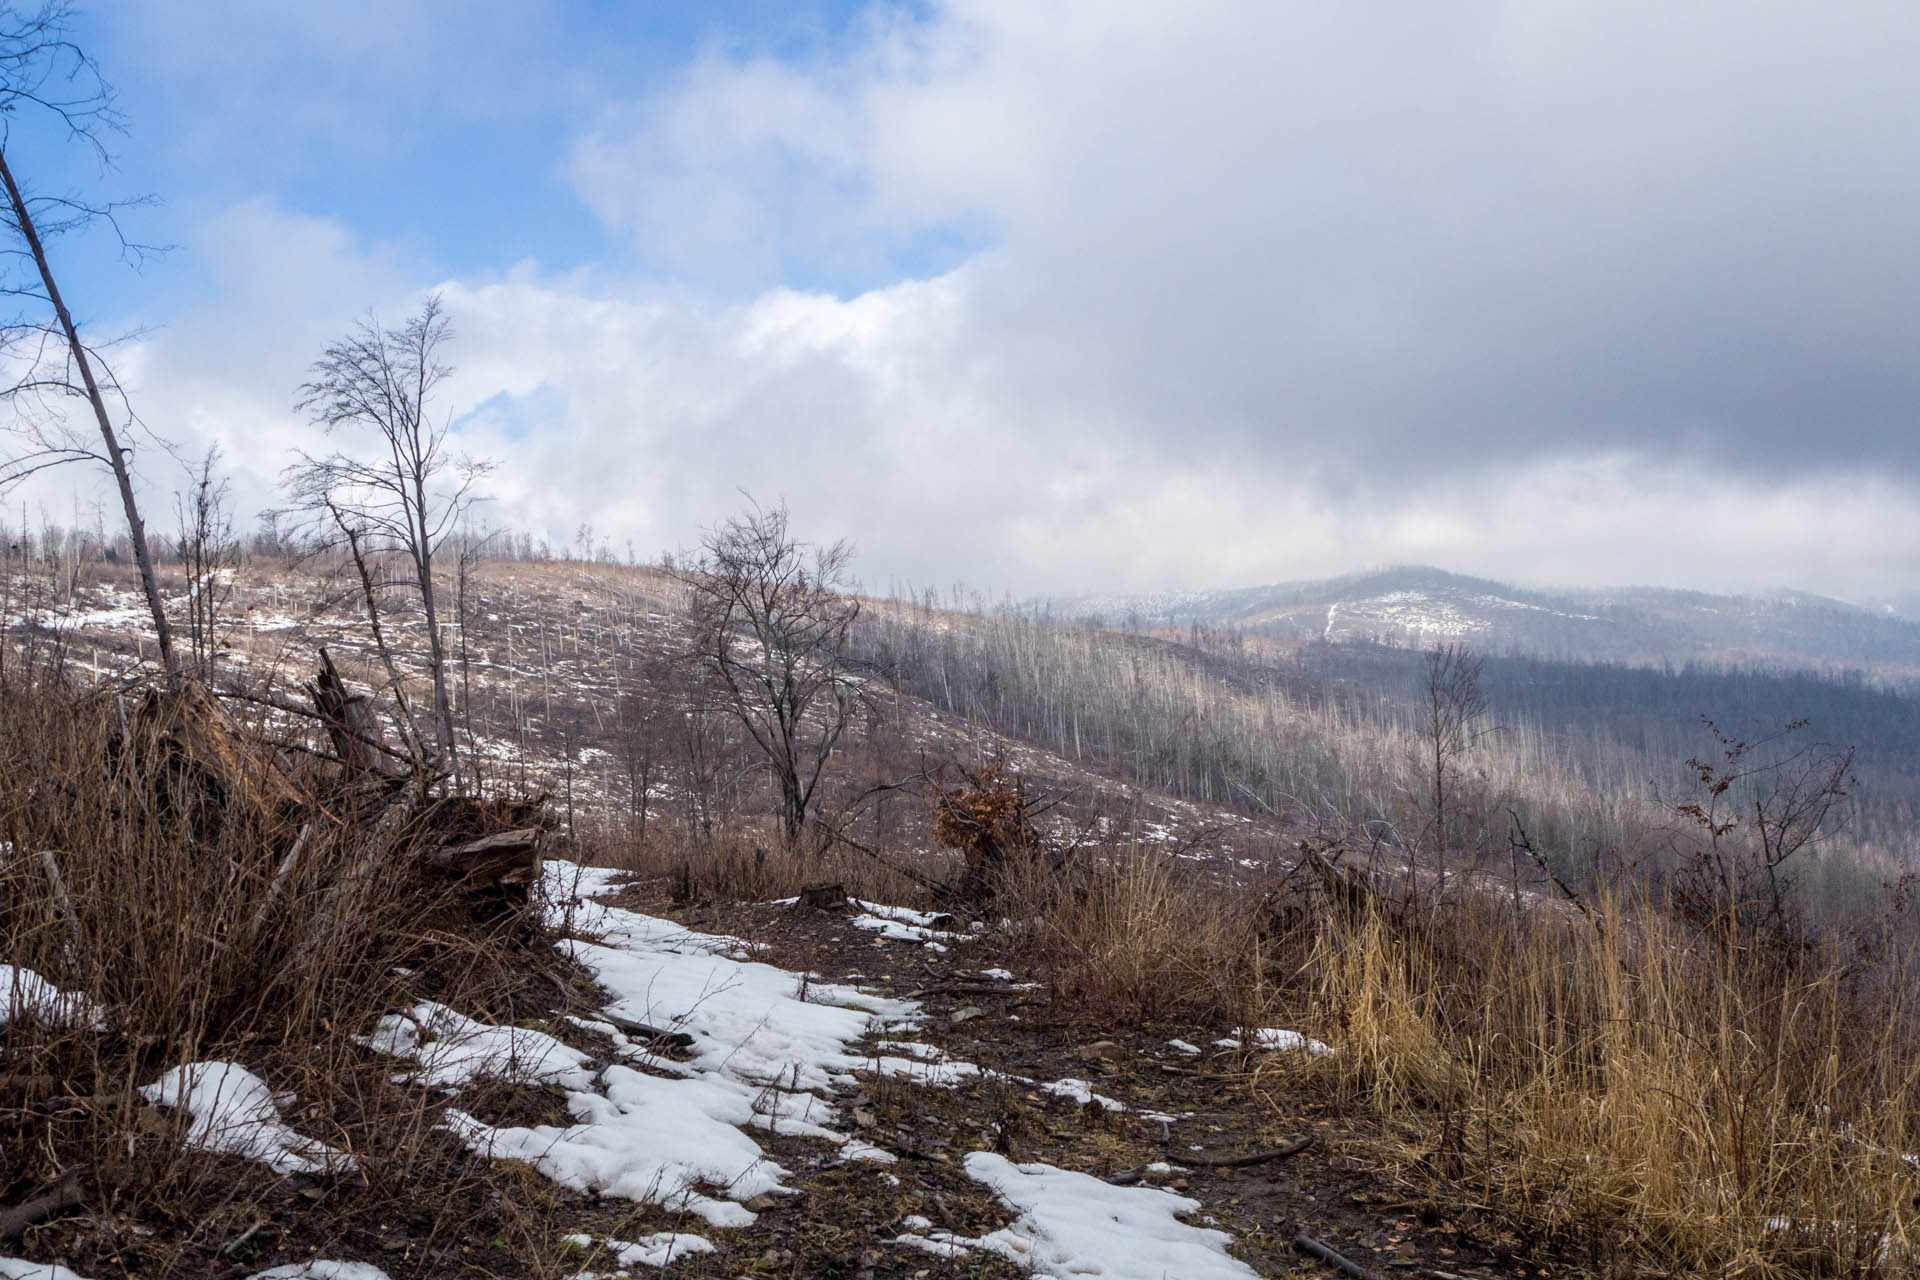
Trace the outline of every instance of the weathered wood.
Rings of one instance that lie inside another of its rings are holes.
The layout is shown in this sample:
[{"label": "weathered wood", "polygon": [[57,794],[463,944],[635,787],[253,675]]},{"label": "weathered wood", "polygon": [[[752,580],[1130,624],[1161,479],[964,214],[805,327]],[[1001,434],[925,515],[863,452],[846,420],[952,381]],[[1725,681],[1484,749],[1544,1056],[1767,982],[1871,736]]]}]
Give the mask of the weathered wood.
[{"label": "weathered wood", "polygon": [[540,849],[544,831],[538,827],[528,827],[496,833],[458,845],[445,845],[420,851],[416,856],[421,865],[452,874],[460,880],[501,885],[529,885],[539,878],[543,864]]},{"label": "weathered wood", "polygon": [[1296,1247],[1356,1280],[1383,1280],[1380,1275],[1346,1258],[1326,1245],[1303,1232],[1298,1232],[1293,1241]]},{"label": "weathered wood", "polygon": [[222,794],[205,798],[224,807],[239,803],[270,812],[282,808],[305,808],[311,801],[272,753],[261,748],[202,684],[184,681],[174,689],[148,692],[136,717],[136,731],[143,731],[201,778],[217,783]]},{"label": "weathered wood", "polygon": [[257,936],[264,927],[276,903],[284,892],[306,849],[312,834],[312,823],[308,822],[302,825],[290,849],[277,866],[267,893],[256,910],[250,924],[250,931]]},{"label": "weathered wood", "polygon": [[321,666],[313,681],[306,685],[309,696],[326,724],[338,759],[351,771],[369,771],[378,767],[378,761],[368,748],[380,739],[372,698],[368,695],[351,693],[325,646],[319,649]]},{"label": "weathered wood", "polygon": [[[1174,1157],[1180,1165],[1191,1168],[1231,1169],[1248,1167],[1298,1155],[1310,1148],[1314,1142],[1311,1134],[1285,1146],[1239,1156],[1212,1156],[1188,1153]],[[1136,1167],[1120,1170],[1106,1179],[1111,1185],[1126,1186],[1142,1182],[1145,1170]]]}]

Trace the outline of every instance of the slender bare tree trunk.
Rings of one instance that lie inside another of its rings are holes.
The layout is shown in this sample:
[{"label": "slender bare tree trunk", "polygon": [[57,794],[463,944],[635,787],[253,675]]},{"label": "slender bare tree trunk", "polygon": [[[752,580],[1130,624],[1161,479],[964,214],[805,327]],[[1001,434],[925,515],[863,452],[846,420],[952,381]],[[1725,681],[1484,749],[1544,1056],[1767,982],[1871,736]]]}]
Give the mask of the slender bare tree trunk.
[{"label": "slender bare tree trunk", "polygon": [[432,570],[432,544],[427,519],[427,498],[424,487],[424,478],[416,469],[413,479],[418,552],[415,557],[415,566],[421,591],[429,648],[435,707],[436,742],[440,752],[451,768],[455,790],[463,789],[446,670],[446,657],[437,614],[437,605]]},{"label": "slender bare tree trunk", "polygon": [[118,441],[90,361],[56,283],[41,240],[5,157],[4,148],[0,148],[0,176],[19,227],[28,245],[92,407],[119,490],[144,591],[153,618],[162,666],[170,683],[178,675],[170,627],[159,593],[152,559],[122,446]]},{"label": "slender bare tree trunk", "polygon": [[384,633],[374,586],[366,559],[361,546],[359,532],[349,525],[342,513],[337,508],[328,508],[346,540],[357,573],[376,651],[386,672],[399,714],[397,722],[406,747],[417,771],[425,771],[426,762],[402,679]]}]

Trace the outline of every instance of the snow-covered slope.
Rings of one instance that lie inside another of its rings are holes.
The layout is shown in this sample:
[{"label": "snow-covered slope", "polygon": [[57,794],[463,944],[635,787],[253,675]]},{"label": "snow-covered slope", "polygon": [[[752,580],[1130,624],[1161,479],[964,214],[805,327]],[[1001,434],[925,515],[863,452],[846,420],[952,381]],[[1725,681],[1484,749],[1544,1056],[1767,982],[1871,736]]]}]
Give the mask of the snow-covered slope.
[{"label": "snow-covered slope", "polygon": [[1326,580],[1207,592],[1091,596],[1038,603],[1055,618],[1097,618],[1111,625],[1137,624],[1158,628],[1231,627],[1298,640],[1369,641],[1411,647],[1462,640],[1486,651],[1635,662],[1754,661],[1821,667],[1832,665],[1904,671],[1920,668],[1920,624],[1893,607],[1858,605],[1805,591],[1782,591],[1759,598],[1655,588],[1529,590],[1416,565]]}]

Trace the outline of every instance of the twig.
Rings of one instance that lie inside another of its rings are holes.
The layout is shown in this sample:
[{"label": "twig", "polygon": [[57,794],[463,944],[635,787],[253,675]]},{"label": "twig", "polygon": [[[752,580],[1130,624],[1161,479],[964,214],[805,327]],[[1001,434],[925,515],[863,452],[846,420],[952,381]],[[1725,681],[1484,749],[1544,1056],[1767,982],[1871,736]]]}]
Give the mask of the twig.
[{"label": "twig", "polygon": [[393,758],[408,763],[410,767],[415,763],[406,753],[348,727],[338,726],[334,718],[323,715],[309,708],[277,698],[232,690],[215,690],[216,696],[235,699],[267,707],[311,720],[321,721],[331,728],[338,727],[348,736]]},{"label": "twig", "polygon": [[[1184,1167],[1217,1169],[1247,1167],[1290,1157],[1302,1153],[1313,1144],[1313,1136],[1309,1135],[1285,1146],[1240,1156],[1228,1157],[1184,1154],[1178,1157],[1177,1163]],[[1140,1182],[1144,1171],[1139,1168],[1130,1168],[1117,1172],[1106,1180],[1113,1185],[1127,1186]]]},{"label": "twig", "polygon": [[1605,922],[1593,912],[1583,898],[1554,871],[1545,858],[1535,847],[1521,823],[1516,811],[1509,809],[1511,826],[1509,836],[1510,847],[1524,852],[1566,897],[1589,921],[1598,931],[1605,932]]},{"label": "twig", "polygon": [[72,940],[77,948],[81,942],[80,924],[53,850],[41,849],[38,853],[38,860],[49,883],[49,888],[55,912],[72,936]]},{"label": "twig", "polygon": [[876,850],[854,839],[841,830],[822,819],[814,819],[825,832],[829,841],[828,847],[836,841],[877,862],[928,890],[936,890],[941,887],[938,882],[890,858]]},{"label": "twig", "polygon": [[1228,1157],[1193,1155],[1182,1156],[1179,1162],[1185,1166],[1207,1168],[1238,1168],[1260,1164],[1300,1154],[1312,1146],[1314,1137],[1310,1134],[1290,1144],[1265,1151],[1240,1156]]},{"label": "twig", "polygon": [[256,1219],[243,1233],[224,1244],[217,1251],[220,1256],[227,1256],[240,1248],[266,1225],[266,1219]]},{"label": "twig", "polygon": [[1021,994],[1028,988],[1006,983],[968,983],[961,982],[935,985],[908,992],[899,999],[917,999],[933,995],[1010,995]]},{"label": "twig", "polygon": [[1379,1274],[1355,1263],[1303,1232],[1298,1232],[1292,1241],[1296,1247],[1357,1280],[1385,1280]]}]

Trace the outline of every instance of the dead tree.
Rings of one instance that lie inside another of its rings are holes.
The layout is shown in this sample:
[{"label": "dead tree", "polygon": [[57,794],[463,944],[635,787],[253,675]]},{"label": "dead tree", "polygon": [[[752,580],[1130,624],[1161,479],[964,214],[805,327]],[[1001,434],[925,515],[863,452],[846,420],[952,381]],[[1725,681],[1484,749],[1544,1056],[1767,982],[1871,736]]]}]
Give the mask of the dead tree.
[{"label": "dead tree", "polygon": [[765,757],[778,787],[781,828],[789,845],[798,845],[827,760],[854,717],[858,691],[849,669],[848,639],[860,603],[841,590],[852,550],[845,541],[817,549],[792,537],[786,506],[754,506],[707,534],[699,562],[679,575],[689,590],[695,643],[693,662],[720,689],[726,704]]},{"label": "dead tree", "polygon": [[229,482],[214,477],[219,451],[215,446],[206,452],[188,494],[176,495],[180,557],[187,576],[188,637],[194,667],[200,678],[211,679],[218,650],[219,617],[233,590],[232,576],[239,563],[239,548],[233,536],[228,504]]},{"label": "dead tree", "polygon": [[311,512],[324,512],[341,528],[351,525],[362,531],[372,551],[395,551],[405,556],[423,613],[433,694],[435,746],[459,787],[460,780],[447,659],[434,576],[436,557],[445,538],[471,507],[473,484],[492,467],[490,463],[452,454],[447,450],[448,422],[430,418],[431,397],[452,370],[440,356],[452,330],[437,296],[397,329],[384,328],[371,316],[348,335],[326,347],[295,405],[330,433],[358,432],[371,446],[363,456],[339,451],[320,458],[302,452],[283,477],[296,505]]},{"label": "dead tree", "polygon": [[[161,598],[122,431],[136,421],[113,372],[83,338],[55,278],[47,247],[48,238],[104,223],[119,237],[124,253],[136,257],[148,251],[121,236],[117,206],[33,194],[18,180],[9,153],[15,123],[45,120],[95,152],[103,163],[110,159],[103,137],[122,128],[111,91],[93,60],[69,39],[69,7],[55,0],[25,14],[0,9],[0,115],[7,122],[0,134],[0,186],[5,186],[6,206],[0,220],[14,237],[8,252],[16,269],[0,282],[0,293],[15,299],[21,310],[0,325],[0,351],[23,371],[4,392],[22,416],[13,430],[28,443],[25,453],[0,463],[0,486],[67,462],[90,461],[104,465],[114,476],[163,665],[170,680],[177,671],[171,627]],[[87,443],[88,432],[68,426],[63,402],[71,398],[84,400],[101,440],[97,447]]]},{"label": "dead tree", "polygon": [[1480,686],[1482,661],[1462,644],[1447,644],[1426,654],[1422,710],[1423,747],[1428,756],[1434,815],[1434,841],[1439,879],[1438,893],[1445,893],[1448,855],[1452,834],[1447,818],[1448,782],[1457,761],[1473,742],[1475,722],[1485,713],[1488,704]]},{"label": "dead tree", "polygon": [[1840,826],[1856,783],[1853,773],[1854,748],[1815,742],[1789,749],[1789,740],[1808,726],[1802,719],[1752,741],[1736,738],[1702,715],[1701,721],[1716,743],[1713,753],[1686,762],[1698,785],[1697,799],[1674,805],[1690,836],[1670,892],[1682,918],[1727,940],[1743,935],[1771,944],[1776,956],[1791,952],[1805,927],[1797,899],[1794,873],[1801,857]]}]

